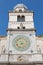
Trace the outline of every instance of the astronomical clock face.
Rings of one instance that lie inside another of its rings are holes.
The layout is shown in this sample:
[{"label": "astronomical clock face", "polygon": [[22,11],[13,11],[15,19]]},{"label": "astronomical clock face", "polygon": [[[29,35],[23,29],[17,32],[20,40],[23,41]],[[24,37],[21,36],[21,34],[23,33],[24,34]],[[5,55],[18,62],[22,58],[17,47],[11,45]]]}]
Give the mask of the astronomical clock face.
[{"label": "astronomical clock face", "polygon": [[23,51],[27,50],[30,46],[30,42],[29,38],[23,35],[19,35],[17,36],[13,39],[12,44],[15,49],[19,51]]}]

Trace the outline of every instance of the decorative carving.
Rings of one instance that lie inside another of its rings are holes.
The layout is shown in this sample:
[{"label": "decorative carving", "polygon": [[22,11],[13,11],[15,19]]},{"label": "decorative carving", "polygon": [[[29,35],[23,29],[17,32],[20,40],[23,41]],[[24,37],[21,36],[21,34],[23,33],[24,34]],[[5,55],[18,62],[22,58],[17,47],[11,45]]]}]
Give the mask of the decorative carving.
[{"label": "decorative carving", "polygon": [[37,45],[37,52],[40,53],[41,53],[41,47],[40,49],[39,45]]},{"label": "decorative carving", "polygon": [[22,55],[18,56],[17,61],[23,61],[25,59],[21,56]]},{"label": "decorative carving", "polygon": [[23,24],[21,22],[20,25],[21,29],[23,29]]},{"label": "decorative carving", "polygon": [[6,51],[5,45],[3,45],[1,51],[1,53],[5,53]]}]

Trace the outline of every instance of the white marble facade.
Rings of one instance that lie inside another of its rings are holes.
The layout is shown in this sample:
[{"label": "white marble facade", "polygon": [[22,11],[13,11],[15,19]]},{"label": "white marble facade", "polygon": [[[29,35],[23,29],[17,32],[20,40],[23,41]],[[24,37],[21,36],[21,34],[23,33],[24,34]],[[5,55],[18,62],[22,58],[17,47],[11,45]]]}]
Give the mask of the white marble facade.
[{"label": "white marble facade", "polygon": [[17,4],[12,11],[9,11],[9,19],[7,32],[7,36],[0,36],[0,63],[9,63],[7,62],[12,63],[16,63],[14,64],[18,63],[23,64],[21,63],[25,64],[26,62],[26,64],[29,63],[38,63],[36,62],[41,63],[43,62],[43,36],[37,36],[35,35],[36,31],[34,26],[34,22],[33,15],[34,14],[33,11],[28,10],[28,8],[23,4]]}]

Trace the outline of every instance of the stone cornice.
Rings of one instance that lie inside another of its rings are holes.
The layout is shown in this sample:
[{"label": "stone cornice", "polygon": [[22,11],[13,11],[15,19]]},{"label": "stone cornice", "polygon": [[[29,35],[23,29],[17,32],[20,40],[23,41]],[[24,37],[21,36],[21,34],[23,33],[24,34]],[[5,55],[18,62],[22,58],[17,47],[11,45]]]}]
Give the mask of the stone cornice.
[{"label": "stone cornice", "polygon": [[9,28],[5,31],[36,31],[35,27],[33,30],[33,28],[29,29],[15,29]]}]

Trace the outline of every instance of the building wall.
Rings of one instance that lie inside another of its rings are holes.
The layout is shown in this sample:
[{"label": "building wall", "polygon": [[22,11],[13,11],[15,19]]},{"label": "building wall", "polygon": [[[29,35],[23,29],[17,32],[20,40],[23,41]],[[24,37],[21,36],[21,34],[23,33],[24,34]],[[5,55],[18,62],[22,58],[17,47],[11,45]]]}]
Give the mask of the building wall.
[{"label": "building wall", "polygon": [[3,37],[4,36],[0,37],[0,54],[7,53],[8,53],[8,47],[7,40],[7,36]]},{"label": "building wall", "polygon": [[[9,38],[9,36],[5,37],[0,37],[0,54],[3,53],[2,50],[3,48],[3,50],[6,49],[6,53],[8,53],[8,47],[9,43],[7,42],[9,42],[7,38]],[[37,35],[36,40],[36,46],[38,54],[39,52],[43,53],[43,35],[42,37],[38,37]],[[14,32],[11,32],[11,35],[13,33],[14,35]],[[30,31],[29,35],[31,33]],[[16,31],[15,34],[17,33]],[[26,31],[25,33],[27,34]],[[19,33],[20,35],[20,32]],[[24,34],[24,33],[23,32],[23,34]],[[33,33],[32,32],[32,34],[33,34]]]},{"label": "building wall", "polygon": [[39,51],[39,52],[43,53],[43,36],[37,36],[36,38],[37,44],[37,48]]}]

